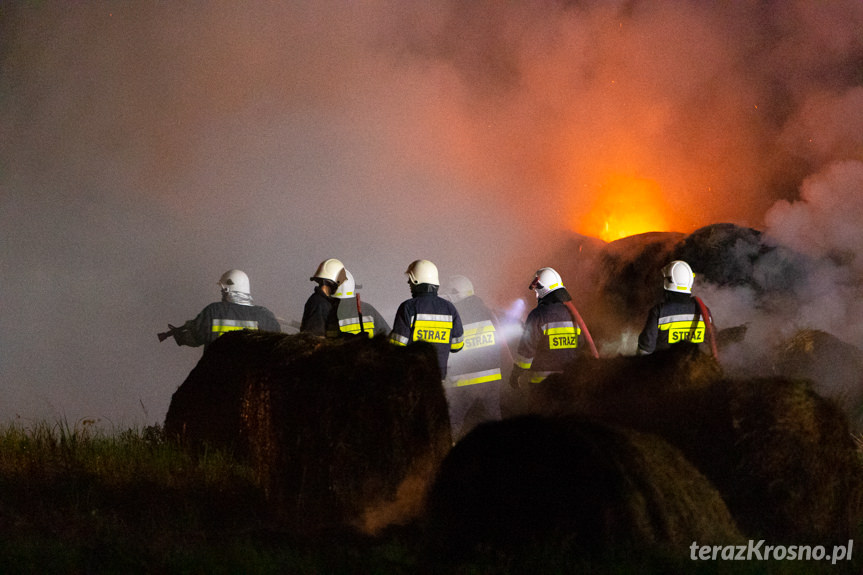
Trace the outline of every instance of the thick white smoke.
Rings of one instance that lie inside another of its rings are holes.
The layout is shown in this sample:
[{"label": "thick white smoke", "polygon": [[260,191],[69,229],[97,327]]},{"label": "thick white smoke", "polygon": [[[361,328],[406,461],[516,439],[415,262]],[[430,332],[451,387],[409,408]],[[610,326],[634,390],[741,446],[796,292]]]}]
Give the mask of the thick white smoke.
[{"label": "thick white smoke", "polygon": [[[421,257],[436,261],[443,275],[468,274],[483,297],[500,309],[521,295],[535,268],[559,263],[545,259],[587,220],[609,177],[634,177],[654,182],[668,208],[668,227],[683,232],[725,221],[762,228],[779,244],[811,234],[820,252],[801,251],[822,267],[794,285],[788,321],[824,326],[840,337],[859,342],[860,322],[841,318],[859,316],[859,236],[819,214],[832,210],[848,224],[856,207],[829,206],[834,195],[852,203],[861,157],[861,81],[863,6],[858,0],[718,3],[661,1],[510,3],[443,0],[423,4],[385,1],[290,3],[216,1],[200,5],[149,3],[5,3],[0,10],[0,327],[0,420],[96,417],[119,424],[162,421],[172,393],[200,357],[200,351],[157,342],[155,332],[192,317],[219,294],[214,282],[226,269],[241,268],[250,275],[254,299],[286,319],[297,319],[312,286],[307,277],[325,257],[342,258],[363,286],[363,296],[389,318],[408,293],[403,274],[408,262]],[[717,316],[776,317],[746,298],[716,295]]]},{"label": "thick white smoke", "polygon": [[753,286],[730,288],[706,284],[701,287],[701,294],[715,312],[722,327],[747,324],[746,342],[733,348],[723,360],[730,366],[745,373],[768,374],[772,367],[769,361],[778,347],[801,330],[817,330],[825,332],[863,350],[863,231],[859,224],[863,215],[863,161],[846,160],[832,164],[803,182],[799,201],[779,201],[767,212],[764,244],[772,249],[769,255],[757,259],[752,270]]},{"label": "thick white smoke", "polygon": [[808,178],[801,187],[801,200],[794,202],[782,201],[773,206],[766,215],[768,241],[785,246],[809,257],[810,265],[806,279],[795,292],[797,306],[794,311],[799,323],[805,326],[826,331],[859,347],[863,346],[863,228],[860,224],[863,219],[863,161],[848,160],[827,166],[823,171]]}]

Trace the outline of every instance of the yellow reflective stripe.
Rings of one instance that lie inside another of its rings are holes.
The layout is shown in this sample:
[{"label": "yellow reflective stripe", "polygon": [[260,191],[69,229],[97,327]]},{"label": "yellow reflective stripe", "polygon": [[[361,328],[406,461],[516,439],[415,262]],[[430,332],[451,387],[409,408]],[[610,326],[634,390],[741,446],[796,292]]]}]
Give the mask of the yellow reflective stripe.
[{"label": "yellow reflective stripe", "polygon": [[548,337],[548,341],[549,349],[573,349],[577,347],[578,337],[581,332],[580,328],[576,327],[574,323],[570,321],[553,322],[543,325],[543,334]]},{"label": "yellow reflective stripe", "polygon": [[580,329],[571,321],[566,321],[562,322],[551,322],[542,326],[543,332],[546,335],[580,333]]},{"label": "yellow reflective stripe", "polygon": [[459,375],[454,377],[449,387],[460,387],[501,380],[502,377],[500,369],[495,369]]},{"label": "yellow reflective stripe", "polygon": [[490,320],[486,320],[479,322],[475,322],[464,326],[464,336],[465,338],[483,333],[496,331],[494,326]]},{"label": "yellow reflective stripe", "polygon": [[415,329],[419,328],[426,329],[451,329],[452,325],[452,321],[426,320],[417,320],[414,324]]},{"label": "yellow reflective stripe", "polygon": [[544,380],[550,375],[554,373],[561,373],[563,372],[549,371],[538,371],[536,372],[532,372],[529,381],[531,383],[538,383]]},{"label": "yellow reflective stripe", "polygon": [[691,329],[695,328],[702,329],[704,328],[704,322],[699,320],[696,324],[693,320],[687,321],[670,322],[659,324],[659,330],[680,329]]},{"label": "yellow reflective stripe", "polygon": [[475,349],[492,346],[496,345],[495,332],[487,332],[485,333],[477,334],[470,336],[465,336],[464,341],[466,349]]},{"label": "yellow reflective stripe", "polygon": [[462,341],[453,341],[453,342],[450,347],[451,351],[456,351],[461,350],[464,346],[464,342]]},{"label": "yellow reflective stripe", "polygon": [[214,318],[212,326],[212,333],[216,333],[220,334],[232,331],[247,329],[251,329],[255,330],[258,329],[258,322],[253,320],[243,320],[215,319]]},{"label": "yellow reflective stripe", "polygon": [[[341,332],[350,334],[354,335],[360,333],[360,324],[354,324],[347,326],[341,326]],[[374,330],[373,326],[369,326],[368,324],[364,324],[364,328],[363,332],[369,335],[370,337],[373,336]]]},{"label": "yellow reflective stripe", "polygon": [[580,330],[574,326],[570,326],[566,327],[550,328],[545,331],[545,335],[560,335],[564,334],[567,335],[580,334]]},{"label": "yellow reflective stripe", "polygon": [[691,320],[689,321],[681,321],[665,323],[659,326],[659,329],[668,332],[668,343],[677,343],[681,341],[690,341],[696,343],[703,343],[706,331],[704,321],[695,322]]},{"label": "yellow reflective stripe", "polygon": [[516,355],[514,363],[519,367],[523,369],[529,369],[532,364],[533,358],[528,358],[520,355]]},{"label": "yellow reflective stripe", "polygon": [[[417,341],[422,340],[442,344],[451,344],[451,338],[452,320],[451,316],[434,314],[418,314],[413,327],[412,340]],[[454,349],[461,338],[452,342]],[[461,343],[457,346],[460,350]]]},{"label": "yellow reflective stripe", "polygon": [[395,333],[390,334],[390,342],[396,345],[403,346],[407,346],[410,340],[406,337]]},{"label": "yellow reflective stripe", "polygon": [[451,324],[453,319],[451,315],[445,314],[430,314],[422,313],[416,315],[415,320],[417,322],[427,321],[438,322],[445,322]]},{"label": "yellow reflective stripe", "polygon": [[[348,318],[339,321],[340,329],[343,332],[351,334],[358,334],[360,331],[360,325],[359,318]],[[374,321],[373,316],[363,316],[363,327],[365,332],[369,334],[370,338],[374,333]]]},{"label": "yellow reflective stripe", "polygon": [[667,324],[683,322],[694,322],[698,318],[700,318],[700,314],[676,314],[678,315],[673,315],[661,317],[658,321],[658,325],[661,326]]},{"label": "yellow reflective stripe", "polygon": [[466,349],[474,349],[491,346],[495,345],[496,341],[495,337],[496,329],[490,320],[483,320],[485,321],[475,322],[464,326],[464,334],[462,339]]}]

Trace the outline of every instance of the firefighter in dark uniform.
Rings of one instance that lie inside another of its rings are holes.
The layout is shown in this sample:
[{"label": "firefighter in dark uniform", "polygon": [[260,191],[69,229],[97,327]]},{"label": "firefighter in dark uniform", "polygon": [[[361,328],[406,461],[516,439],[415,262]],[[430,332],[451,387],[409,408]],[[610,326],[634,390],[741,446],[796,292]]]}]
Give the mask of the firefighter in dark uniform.
[{"label": "firefighter in dark uniform", "polygon": [[499,331],[499,323],[495,315],[475,293],[472,282],[466,276],[458,275],[449,279],[441,296],[454,304],[462,320],[464,331],[464,346],[461,352],[449,358],[447,376],[444,385],[448,402],[453,441],[458,441],[474,427],[483,421],[501,419],[500,388],[502,377],[501,366],[512,362],[502,335]]},{"label": "firefighter in dark uniform", "polygon": [[[695,276],[689,265],[681,260],[674,260],[662,269],[664,293],[664,298],[649,311],[647,319],[638,339],[638,354],[642,355],[669,348],[672,344],[684,341],[703,344],[708,327],[702,315],[695,297],[691,294]],[[712,325],[713,321],[709,310],[707,310],[707,321]]]},{"label": "firefighter in dark uniform", "polygon": [[222,300],[210,304],[199,313],[196,318],[188,321],[180,327],[172,327],[168,334],[173,336],[178,345],[197,347],[202,345],[206,347],[225,332],[246,329],[280,332],[281,328],[279,322],[271,311],[264,307],[253,304],[248,276],[240,270],[233,269],[224,273],[218,281],[222,295]]},{"label": "firefighter in dark uniform", "polygon": [[576,357],[579,352],[581,330],[566,305],[572,298],[564,286],[560,275],[553,268],[545,267],[537,271],[528,289],[534,290],[537,300],[537,306],[528,314],[516,353],[515,361],[509,382],[514,389],[520,388],[521,382],[526,379],[529,384],[538,383],[552,373],[563,371],[564,367]]},{"label": "firefighter in dark uniform", "polygon": [[333,296],[337,288],[346,278],[345,267],[339,259],[330,258],[320,263],[314,275],[309,280],[317,283],[313,293],[307,300],[304,307],[304,311],[300,326],[300,333],[309,333],[314,335],[325,336],[327,332],[327,323],[331,316],[331,312],[338,302]]},{"label": "firefighter in dark uniform", "polygon": [[[344,335],[358,335],[364,331],[369,337],[390,333],[390,326],[374,306],[359,298],[354,277],[350,271],[345,270],[346,279],[338,287],[332,297],[339,301],[333,308],[331,312],[335,316],[327,322],[327,337],[340,337]],[[362,315],[359,314],[358,303],[362,310]]]},{"label": "firefighter in dark uniform", "polygon": [[399,305],[390,335],[390,340],[393,344],[405,346],[418,341],[426,341],[434,345],[437,351],[438,363],[442,380],[446,378],[449,354],[459,352],[464,346],[462,321],[453,303],[438,296],[439,283],[437,266],[428,260],[416,260],[411,263],[406,272],[411,291],[412,297]]}]

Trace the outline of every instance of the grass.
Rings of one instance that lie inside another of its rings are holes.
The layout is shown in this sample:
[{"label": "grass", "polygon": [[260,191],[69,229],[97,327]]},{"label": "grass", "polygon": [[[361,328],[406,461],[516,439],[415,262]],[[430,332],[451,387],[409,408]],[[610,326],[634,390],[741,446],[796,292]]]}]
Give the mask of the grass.
[{"label": "grass", "polygon": [[[208,450],[192,453],[164,440],[162,429],[157,426],[107,433],[89,419],[71,425],[67,423],[0,426],[0,571],[4,573],[172,573],[184,574],[357,573],[560,573],[581,572],[810,573],[813,566],[786,562],[736,564],[716,562],[694,564],[685,557],[623,558],[598,566],[555,549],[514,556],[494,549],[464,560],[430,555],[424,548],[421,530],[417,525],[391,529],[374,538],[345,533],[326,534],[304,541],[282,530],[272,514],[251,470],[225,451]],[[816,565],[824,573],[840,573],[840,566]]]},{"label": "grass", "polygon": [[364,566],[366,572],[394,572],[400,558],[382,546],[378,559],[376,546],[362,540],[341,542],[337,550],[320,548],[307,542],[295,542],[278,530],[250,469],[223,451],[209,450],[193,454],[165,441],[159,426],[110,434],[97,430],[93,422],[83,421],[71,426],[64,422],[53,425],[38,424],[31,427],[7,426],[0,431],[0,573],[297,573],[338,572],[338,560]]}]

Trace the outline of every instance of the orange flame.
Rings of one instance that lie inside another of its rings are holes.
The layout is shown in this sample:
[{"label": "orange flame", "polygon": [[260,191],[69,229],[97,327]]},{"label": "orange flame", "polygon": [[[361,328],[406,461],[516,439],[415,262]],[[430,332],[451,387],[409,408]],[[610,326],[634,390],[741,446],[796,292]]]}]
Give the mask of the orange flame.
[{"label": "orange flame", "polygon": [[654,180],[619,175],[610,177],[600,189],[600,193],[589,214],[583,218],[578,230],[580,234],[598,237],[607,242],[629,236],[652,231],[667,231],[667,223],[665,215],[667,210],[658,185]]}]

